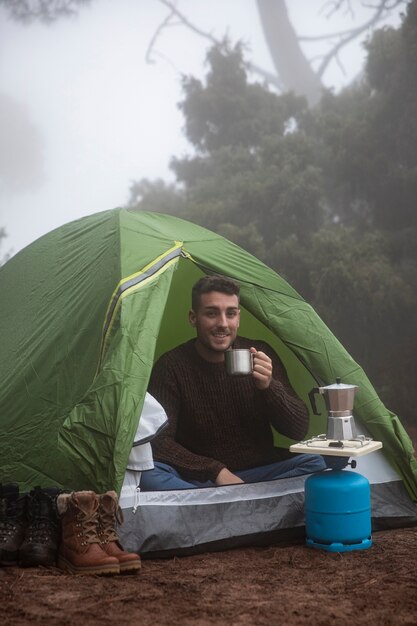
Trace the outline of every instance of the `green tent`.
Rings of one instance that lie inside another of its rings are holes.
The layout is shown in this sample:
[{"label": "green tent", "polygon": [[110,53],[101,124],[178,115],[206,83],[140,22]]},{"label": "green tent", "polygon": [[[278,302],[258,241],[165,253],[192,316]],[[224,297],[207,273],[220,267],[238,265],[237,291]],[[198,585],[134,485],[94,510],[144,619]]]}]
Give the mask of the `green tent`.
[{"label": "green tent", "polygon": [[[219,273],[235,278],[241,285],[242,320],[240,334],[267,340],[283,359],[296,392],[309,404],[308,393],[314,385],[333,383],[337,377],[360,386],[355,403],[355,416],[375,439],[383,441],[384,454],[403,480],[413,500],[417,500],[417,462],[414,457],[411,442],[397,417],[385,408],[360,366],[355,362],[303,298],[272,270],[231,242],[203,228],[169,215],[114,209],[74,221],[47,234],[13,257],[0,270],[1,307],[0,402],[0,438],[1,482],[18,481],[23,489],[54,484],[69,489],[120,490],[154,360],[162,353],[193,335],[187,320],[191,286],[203,273]],[[324,417],[311,416],[309,436],[325,432]],[[277,446],[291,444],[276,433]]]}]

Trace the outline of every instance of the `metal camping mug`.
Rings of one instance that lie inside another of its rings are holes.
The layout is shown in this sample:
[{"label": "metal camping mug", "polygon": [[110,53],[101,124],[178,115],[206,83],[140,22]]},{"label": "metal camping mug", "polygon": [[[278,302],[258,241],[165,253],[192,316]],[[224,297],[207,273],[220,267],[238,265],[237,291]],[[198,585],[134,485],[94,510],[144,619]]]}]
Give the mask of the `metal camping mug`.
[{"label": "metal camping mug", "polygon": [[253,370],[253,355],[249,349],[232,349],[225,352],[225,360],[226,370],[228,374],[234,376],[251,374]]}]

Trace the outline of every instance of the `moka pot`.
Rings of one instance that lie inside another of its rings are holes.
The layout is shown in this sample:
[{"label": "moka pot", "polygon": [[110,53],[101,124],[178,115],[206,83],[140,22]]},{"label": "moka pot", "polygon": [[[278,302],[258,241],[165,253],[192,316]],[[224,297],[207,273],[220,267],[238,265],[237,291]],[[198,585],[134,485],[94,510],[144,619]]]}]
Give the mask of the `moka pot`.
[{"label": "moka pot", "polygon": [[352,413],[353,409],[355,395],[358,388],[356,385],[342,384],[340,378],[336,378],[336,383],[331,385],[313,388],[309,393],[309,398],[315,415],[321,415],[317,410],[315,399],[315,394],[319,393],[323,395],[328,413],[327,431],[326,435],[327,439],[344,440],[356,438],[356,429]]}]

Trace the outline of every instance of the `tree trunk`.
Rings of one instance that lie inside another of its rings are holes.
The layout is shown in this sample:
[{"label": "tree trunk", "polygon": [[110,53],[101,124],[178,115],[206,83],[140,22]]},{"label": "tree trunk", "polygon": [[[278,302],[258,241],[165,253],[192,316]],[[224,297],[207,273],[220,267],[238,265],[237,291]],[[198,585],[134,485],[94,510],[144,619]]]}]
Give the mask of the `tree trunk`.
[{"label": "tree trunk", "polygon": [[320,99],[323,86],[320,80],[314,72],[305,57],[298,42],[297,36],[289,19],[285,0],[256,0],[261,23],[265,39],[276,71],[282,83],[287,91],[293,91],[298,95],[305,95],[310,105],[315,105]]}]

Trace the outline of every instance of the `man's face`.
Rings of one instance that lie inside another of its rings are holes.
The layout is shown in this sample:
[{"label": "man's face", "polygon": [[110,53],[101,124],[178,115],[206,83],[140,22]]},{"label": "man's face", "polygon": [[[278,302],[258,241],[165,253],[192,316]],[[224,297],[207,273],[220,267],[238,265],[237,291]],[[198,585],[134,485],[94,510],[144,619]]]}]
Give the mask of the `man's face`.
[{"label": "man's face", "polygon": [[236,337],[240,319],[239,301],[237,295],[230,295],[215,291],[201,295],[199,305],[197,311],[190,310],[189,319],[192,326],[195,327],[197,334],[197,340],[196,347],[200,354],[209,361],[221,361],[225,358],[223,353],[232,345]]}]

